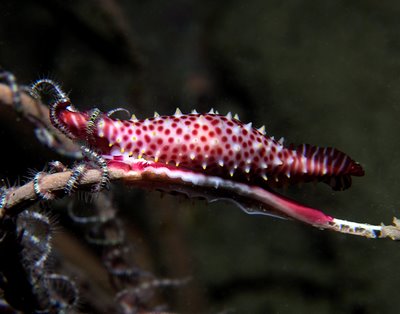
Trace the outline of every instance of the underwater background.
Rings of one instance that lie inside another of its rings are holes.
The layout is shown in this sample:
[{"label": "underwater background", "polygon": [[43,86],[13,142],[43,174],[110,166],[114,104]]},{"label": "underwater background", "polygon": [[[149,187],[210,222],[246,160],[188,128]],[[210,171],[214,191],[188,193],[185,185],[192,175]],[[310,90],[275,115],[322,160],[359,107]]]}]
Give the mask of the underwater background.
[{"label": "underwater background", "polygon": [[[85,1],[19,1],[1,0],[0,5],[0,66],[15,74],[20,84],[29,84],[39,78],[48,77],[60,82],[78,109],[97,107],[105,111],[124,106],[139,118],[150,117],[155,110],[162,115],[174,113],[176,106],[185,112],[195,109],[202,113],[215,107],[220,113],[237,112],[242,121],[258,127],[265,123],[267,134],[285,138],[285,143],[307,143],[338,148],[362,164],[367,175],[353,180],[353,187],[343,192],[335,192],[322,183],[290,187],[280,192],[341,219],[389,224],[393,216],[400,217],[400,18],[400,4],[396,1],[234,1],[196,1],[192,0],[150,1],[95,0]],[[231,204],[186,200],[180,197],[133,189],[122,185],[111,185],[112,197],[135,253],[136,263],[143,269],[163,278],[192,278],[186,286],[161,291],[158,302],[168,304],[170,311],[185,313],[397,313],[400,282],[400,245],[389,240],[371,240],[314,229],[299,223],[262,216],[247,215]],[[82,275],[72,278],[83,286],[97,286],[96,292],[82,292],[81,311],[104,313],[113,301],[113,290],[94,250],[80,239],[79,228],[68,221],[64,212],[66,200],[49,205],[58,225],[53,244],[58,268],[66,272],[72,268]],[[1,179],[12,183],[25,181],[30,169],[42,170],[50,160],[61,160],[66,164],[74,163],[40,145],[34,136],[33,127],[9,109],[0,107]]]}]

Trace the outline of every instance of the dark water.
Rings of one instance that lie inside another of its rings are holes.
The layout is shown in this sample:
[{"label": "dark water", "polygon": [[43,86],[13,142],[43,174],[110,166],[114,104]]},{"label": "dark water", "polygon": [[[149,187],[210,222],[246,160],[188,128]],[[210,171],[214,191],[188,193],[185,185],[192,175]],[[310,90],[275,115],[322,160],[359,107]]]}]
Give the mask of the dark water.
[{"label": "dark water", "polygon": [[[399,216],[400,150],[397,140],[400,130],[400,5],[394,1],[379,3],[372,2],[264,1],[167,1],[25,1],[17,3],[3,0],[0,4],[0,65],[15,74],[21,83],[28,84],[40,77],[52,77],[61,83],[79,109],[97,106],[104,110],[125,106],[139,117],[151,116],[154,111],[171,115],[177,106],[184,112],[194,109],[207,112],[212,106],[223,113],[230,111],[237,112],[243,121],[259,126],[265,123],[268,134],[285,137],[287,143],[308,143],[339,148],[361,163],[366,171],[365,177],[355,179],[352,188],[344,192],[333,192],[323,185],[294,187],[285,192],[302,202],[324,210],[339,218],[371,223],[390,222],[393,216]],[[181,278],[189,276],[193,279],[187,286],[169,291],[160,298],[158,303],[167,303],[174,312],[191,313],[396,313],[400,281],[399,271],[400,251],[397,243],[386,240],[369,240],[317,230],[294,222],[278,220],[262,216],[247,216],[231,205],[184,201],[168,196],[160,199],[157,193],[140,192],[121,186],[115,186],[114,197],[132,244],[138,249],[136,263],[159,277]],[[1,135],[5,161],[0,169],[1,176],[13,181],[26,175],[29,168],[42,169],[47,161],[59,158],[35,142],[30,128],[9,112],[1,111]],[[101,286],[99,294],[113,303],[114,290],[86,269],[99,260],[87,245],[69,237],[55,242],[55,249],[61,260],[60,272],[68,272],[65,262],[81,270],[81,281]],[[83,293],[83,309],[92,310],[97,302]],[[62,234],[68,234],[71,224],[60,218]],[[62,244],[70,240],[76,251]],[[79,248],[83,258],[73,258]]]}]

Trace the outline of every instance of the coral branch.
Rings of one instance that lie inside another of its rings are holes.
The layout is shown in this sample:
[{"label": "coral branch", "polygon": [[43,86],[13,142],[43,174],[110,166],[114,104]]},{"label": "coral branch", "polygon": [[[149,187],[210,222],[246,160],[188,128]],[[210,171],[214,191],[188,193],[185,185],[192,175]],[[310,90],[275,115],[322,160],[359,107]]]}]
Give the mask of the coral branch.
[{"label": "coral branch", "polygon": [[[50,121],[48,117],[49,115],[49,111],[47,107],[35,100],[25,93],[23,92],[21,96],[22,107],[21,111],[24,116],[32,116],[36,118],[47,122],[46,125],[51,125]],[[7,85],[0,83],[0,105],[4,105],[14,107],[13,98],[13,94],[11,88]]]},{"label": "coral branch", "polygon": [[[188,178],[184,171],[171,169],[164,167],[156,167],[151,163],[144,166],[143,164],[135,170],[127,170],[111,165],[109,169],[109,181],[122,181],[126,184],[153,190],[157,189],[169,192],[178,192],[193,198],[200,197],[210,202],[219,201],[230,201],[236,204],[249,214],[274,215],[300,221],[314,227],[371,238],[390,238],[394,240],[400,240],[400,228],[396,219],[391,226],[376,225],[347,221],[329,216],[316,209],[295,203],[267,190],[211,176],[197,175],[195,185]],[[3,208],[0,212],[0,219],[7,215],[11,216],[18,213],[28,206],[40,200],[34,189],[34,184],[32,180],[21,187],[8,190]],[[47,193],[52,193],[60,197],[64,195],[64,189],[72,173],[71,171],[42,175],[40,181],[41,190]],[[86,171],[78,185],[78,190],[88,190],[102,181],[102,171],[94,169]]]},{"label": "coral branch", "polygon": [[[43,104],[39,101],[34,99],[24,92],[21,92],[21,105],[18,109],[19,113],[25,118],[32,123],[36,125],[40,123],[42,127],[44,127],[50,131],[53,135],[57,137],[58,146],[62,147],[65,152],[70,152],[74,153],[80,151],[80,147],[75,143],[67,137],[59,132],[51,123],[49,117],[49,111],[48,107]],[[0,83],[0,106],[6,106],[14,108],[13,97],[13,93],[11,89],[8,85]]]},{"label": "coral branch", "polygon": [[[27,207],[41,200],[35,192],[33,180],[20,187],[11,189],[10,189],[7,194],[4,206],[0,213],[0,219],[7,215],[15,215]],[[54,194],[58,196],[63,196],[65,187],[72,174],[72,171],[67,171],[63,172],[50,174],[43,174],[40,179],[40,184],[41,190]],[[86,171],[79,183],[79,189],[87,189],[96,185],[101,182],[102,174],[100,170],[93,169]],[[124,178],[124,173],[117,169],[112,170],[114,171],[110,171],[110,180],[116,180]],[[139,173],[136,180],[140,180],[140,174]],[[131,174],[131,179],[134,180],[135,176]]]}]

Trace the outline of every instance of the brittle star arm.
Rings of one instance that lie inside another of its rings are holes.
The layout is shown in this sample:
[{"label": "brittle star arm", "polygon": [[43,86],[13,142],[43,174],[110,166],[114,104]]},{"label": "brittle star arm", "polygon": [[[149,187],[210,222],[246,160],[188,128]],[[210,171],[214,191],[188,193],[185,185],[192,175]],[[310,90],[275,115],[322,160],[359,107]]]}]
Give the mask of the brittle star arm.
[{"label": "brittle star arm", "polygon": [[[211,202],[220,200],[233,202],[250,214],[268,215],[272,213],[282,217],[299,221],[317,228],[371,238],[389,238],[393,240],[400,240],[400,227],[396,218],[393,225],[374,225],[343,220],[329,216],[316,209],[296,203],[288,199],[282,198],[265,189],[211,176],[199,175],[196,179],[196,185],[182,173],[166,168],[155,168],[151,166],[139,167],[135,170],[126,171],[117,167],[109,167],[109,181],[121,181],[125,184],[147,189],[179,192],[190,197],[201,197]],[[6,190],[3,199],[3,205],[0,210],[0,219],[18,214],[28,206],[41,200],[34,190],[34,182],[31,181],[20,187]],[[60,196],[64,195],[64,189],[72,173],[68,171],[51,174],[43,174],[40,179],[41,190]],[[92,169],[86,172],[79,182],[77,188],[81,190],[89,190],[102,181],[102,170]]]}]

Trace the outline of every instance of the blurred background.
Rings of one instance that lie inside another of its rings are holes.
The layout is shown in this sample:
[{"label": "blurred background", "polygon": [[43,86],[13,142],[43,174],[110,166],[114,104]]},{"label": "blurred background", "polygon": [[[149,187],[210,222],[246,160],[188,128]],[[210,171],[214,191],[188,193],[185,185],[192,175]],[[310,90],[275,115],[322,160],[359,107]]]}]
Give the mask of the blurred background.
[{"label": "blurred background", "polygon": [[[352,188],[344,192],[333,192],[324,184],[289,188],[285,194],[339,218],[364,222],[389,224],[393,216],[400,216],[399,175],[400,146],[396,137],[400,134],[400,4],[396,1],[247,1],[173,0],[127,1],[109,0],[65,1],[58,0],[22,1],[1,0],[0,5],[0,65],[15,74],[20,84],[29,84],[39,78],[49,77],[61,83],[78,109],[98,107],[104,111],[123,106],[141,118],[152,116],[154,111],[171,115],[178,106],[184,113],[196,108],[199,112],[214,108],[223,113],[230,111],[238,114],[243,122],[251,122],[258,127],[265,123],[268,135],[284,136],[286,143],[307,143],[338,148],[362,164],[366,172],[365,177],[355,179]],[[166,195],[114,185],[112,189],[113,199],[135,252],[136,261],[140,267],[160,277],[177,278],[191,277],[191,281],[183,287],[161,291],[160,302],[168,304],[170,311],[187,313],[398,313],[400,248],[398,243],[382,240],[369,240],[317,230],[297,223],[260,216],[248,216],[230,204],[195,202]],[[42,170],[48,161],[61,160],[67,164],[73,163],[41,146],[34,136],[32,127],[9,110],[2,108],[0,112],[1,178],[13,184],[26,181],[30,169]],[[113,294],[99,260],[90,246],[79,241],[79,232],[57,212],[66,204],[60,201],[51,212],[56,218],[59,214],[55,246],[57,258],[81,270],[86,282],[94,282],[112,302]]]}]

